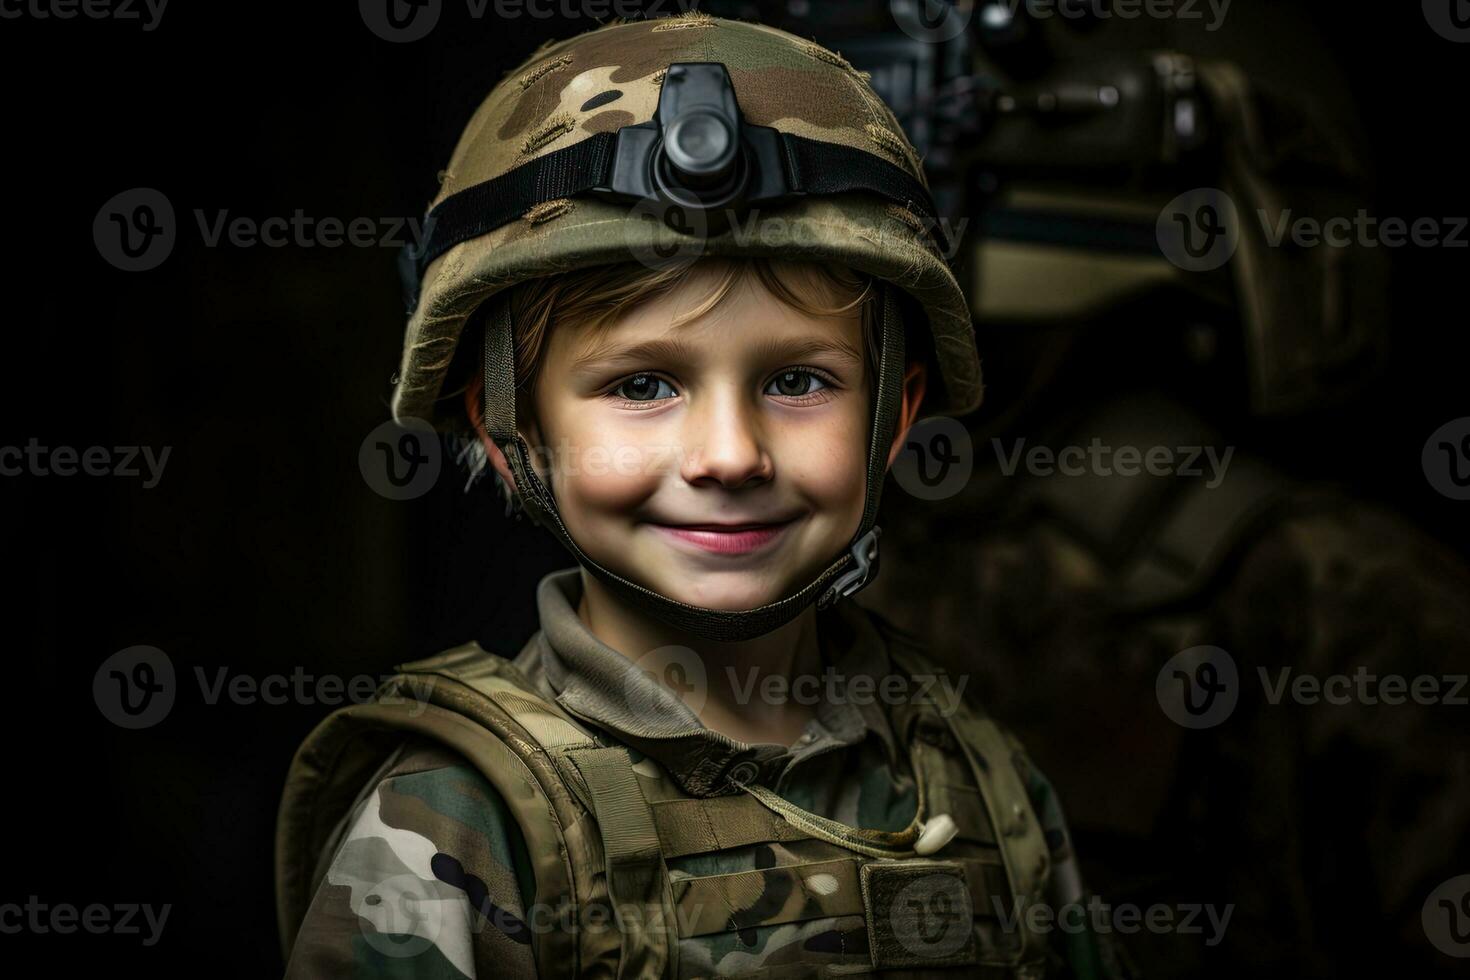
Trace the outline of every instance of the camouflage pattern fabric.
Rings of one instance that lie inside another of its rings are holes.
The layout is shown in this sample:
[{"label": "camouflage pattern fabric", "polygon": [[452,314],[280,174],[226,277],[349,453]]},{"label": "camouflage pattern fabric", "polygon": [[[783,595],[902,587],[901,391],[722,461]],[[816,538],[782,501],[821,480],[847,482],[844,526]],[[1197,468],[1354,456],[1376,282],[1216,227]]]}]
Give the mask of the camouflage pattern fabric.
[{"label": "camouflage pattern fabric", "polygon": [[[405,743],[397,761],[360,804],[310,908],[288,966],[287,977],[536,977],[524,915],[535,891],[523,840],[503,801],[487,781],[452,752],[416,738]],[[476,964],[495,964],[494,973],[477,972]]]},{"label": "camouflage pattern fabric", "polygon": [[[534,907],[534,886],[521,835],[503,802],[484,778],[449,751],[411,740],[368,787],[302,925],[286,976],[532,977],[558,975],[557,964],[537,964],[529,937],[532,929],[566,927],[553,911]],[[536,596],[543,626],[516,660],[547,698],[571,694],[579,713],[597,714],[610,744],[628,744],[639,788],[654,807],[691,801],[686,785],[700,786],[707,758],[754,760],[754,777],[801,807],[852,825],[898,831],[909,821],[915,805],[915,783],[883,709],[872,702],[823,698],[805,734],[792,746],[739,744],[688,719],[688,707],[593,636],[576,616],[582,573],[572,568],[543,578]],[[679,924],[679,977],[816,976],[824,966],[864,967],[871,959],[855,854],[818,839],[777,839],[746,846],[684,850],[664,842]],[[1005,925],[1005,875],[984,841],[995,836],[982,810],[949,806],[963,830],[937,857],[964,863],[975,894],[975,922],[985,944],[1001,947],[1019,940]],[[1051,904],[1086,901],[1066,825],[1052,788],[1010,736],[1012,758],[1042,823],[1050,857],[1046,899]],[[855,605],[840,604],[824,616],[830,636],[839,637],[831,662],[839,677],[887,673],[886,643],[907,641],[879,617]],[[1047,976],[1120,976],[1111,945],[1090,934],[1078,938],[1055,932]],[[611,917],[587,910],[577,919],[580,928],[607,928]],[[739,794],[720,798],[737,806],[751,798]]]}]

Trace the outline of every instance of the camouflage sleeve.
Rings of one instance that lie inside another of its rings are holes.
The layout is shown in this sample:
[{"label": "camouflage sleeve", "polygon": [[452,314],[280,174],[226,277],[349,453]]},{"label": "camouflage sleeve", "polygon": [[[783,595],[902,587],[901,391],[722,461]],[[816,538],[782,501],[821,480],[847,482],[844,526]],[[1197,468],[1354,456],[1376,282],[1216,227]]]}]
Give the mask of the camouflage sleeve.
[{"label": "camouflage sleeve", "polygon": [[303,921],[286,970],[287,980],[314,978],[409,978],[445,980],[480,977],[532,978],[537,974],[525,911],[534,898],[534,877],[520,830],[496,789],[458,755],[427,742],[411,742],[356,808]]},{"label": "camouflage sleeve", "polygon": [[1031,759],[1018,739],[1008,730],[1003,729],[1012,749],[1016,766],[1041,825],[1050,858],[1046,900],[1051,909],[1053,926],[1049,934],[1051,953],[1057,975],[1080,980],[1131,980],[1137,973],[1127,965],[1126,952],[1120,948],[1111,932],[1100,932],[1095,927],[1097,898],[1087,888],[1083,880],[1059,798],[1049,781]]}]

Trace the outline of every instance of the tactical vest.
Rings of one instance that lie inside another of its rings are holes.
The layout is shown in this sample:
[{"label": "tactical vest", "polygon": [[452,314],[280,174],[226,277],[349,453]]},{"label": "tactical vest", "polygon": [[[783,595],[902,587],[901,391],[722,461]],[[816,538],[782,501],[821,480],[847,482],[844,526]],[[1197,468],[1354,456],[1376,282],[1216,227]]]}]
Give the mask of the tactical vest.
[{"label": "tactical vest", "polygon": [[[427,736],[457,751],[493,785],[519,823],[534,870],[537,925],[531,937],[540,975],[631,978],[699,976],[699,971],[679,970],[680,939],[844,915],[865,920],[870,963],[852,967],[784,963],[734,975],[775,980],[827,976],[1034,978],[1046,973],[1045,936],[1028,929],[1024,909],[1043,900],[1049,857],[1043,833],[1000,729],[966,704],[902,704],[888,710],[898,746],[907,747],[926,816],[951,815],[958,833],[933,854],[874,858],[804,830],[812,824],[786,818],[749,792],[703,798],[689,796],[651,759],[634,767],[628,749],[541,696],[511,663],[471,643],[398,669],[369,703],[337,709],[311,733],[295,755],[281,804],[276,839],[276,883],[280,934],[286,954],[353,812],[406,732]],[[762,843],[804,841],[814,859],[798,865],[671,880],[666,860]],[[913,676],[935,673],[917,652],[889,646],[895,669]],[[599,929],[582,913],[590,908],[607,911]],[[583,923],[575,928],[545,927],[547,921]],[[780,902],[751,900],[774,892]]]}]

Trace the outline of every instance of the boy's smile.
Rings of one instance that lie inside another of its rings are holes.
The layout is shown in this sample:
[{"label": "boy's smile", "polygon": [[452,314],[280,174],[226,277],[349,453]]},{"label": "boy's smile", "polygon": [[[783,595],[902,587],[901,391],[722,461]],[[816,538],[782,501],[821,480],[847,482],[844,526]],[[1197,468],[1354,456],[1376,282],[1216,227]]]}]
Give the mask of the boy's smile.
[{"label": "boy's smile", "polygon": [[794,523],[794,519],[790,521],[764,523],[704,524],[683,525],[651,523],[651,526],[667,533],[675,540],[687,542],[695,547],[717,554],[740,555],[760,550],[773,542]]},{"label": "boy's smile", "polygon": [[842,551],[859,525],[863,508],[870,409],[860,316],[812,318],[780,301],[751,276],[737,282],[719,306],[685,322],[710,293],[717,270],[699,269],[669,292],[643,303],[595,336],[572,329],[551,332],[536,393],[535,415],[546,446],[563,447],[586,461],[598,450],[623,463],[602,468],[553,464],[552,487],[568,531],[589,556],[613,570],[672,599],[714,609],[746,609],[774,601],[797,589]]}]

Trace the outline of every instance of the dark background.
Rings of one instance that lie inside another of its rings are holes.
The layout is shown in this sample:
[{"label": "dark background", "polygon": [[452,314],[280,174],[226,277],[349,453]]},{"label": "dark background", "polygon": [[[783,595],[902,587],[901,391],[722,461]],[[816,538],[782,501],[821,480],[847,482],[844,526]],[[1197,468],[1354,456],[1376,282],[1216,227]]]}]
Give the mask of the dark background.
[{"label": "dark background", "polygon": [[[543,573],[570,563],[547,535],[504,519],[487,484],[466,497],[452,465],[428,496],[397,503],[372,492],[356,463],[363,438],[384,419],[403,330],[393,248],[205,248],[192,212],[390,218],[421,214],[463,124],[491,86],[542,41],[592,28],[594,20],[472,20],[454,3],[428,39],[388,45],[366,30],[353,5],[230,5],[175,2],[152,33],[129,21],[0,20],[5,126],[5,445],[171,447],[162,482],[146,491],[138,478],[33,476],[0,478],[12,665],[3,728],[12,757],[0,902],[172,904],[161,942],[150,948],[128,935],[4,935],[0,950],[90,966],[259,978],[280,973],[270,864],[276,801],[293,749],[330,705],[205,704],[194,673],[370,675],[477,635],[514,654],[534,628],[532,590]],[[1467,50],[1429,31],[1416,3],[1350,9],[1344,4],[1237,0],[1225,31],[1247,32],[1269,6],[1272,28],[1248,34],[1262,66],[1357,112],[1376,176],[1374,213],[1409,217],[1470,214],[1462,175]],[[1465,411],[1464,250],[1399,248],[1389,295],[1395,343],[1387,375],[1351,406],[1258,429],[1261,448],[1296,473],[1336,477],[1465,553],[1470,547],[1464,508],[1430,489],[1418,458],[1429,432]],[[166,721],[143,731],[124,731],[102,718],[90,693],[94,671],[113,652],[143,643],[166,651],[179,674],[180,696]],[[161,189],[178,212],[179,244],[157,270],[127,274],[104,262],[93,242],[92,220],[110,196],[135,186]]]}]

